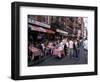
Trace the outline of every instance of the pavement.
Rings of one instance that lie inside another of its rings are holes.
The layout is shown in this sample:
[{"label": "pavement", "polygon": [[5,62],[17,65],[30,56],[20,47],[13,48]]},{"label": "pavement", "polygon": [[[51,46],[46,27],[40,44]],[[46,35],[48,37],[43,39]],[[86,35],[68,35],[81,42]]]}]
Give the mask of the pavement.
[{"label": "pavement", "polygon": [[[71,65],[84,64],[88,64],[88,54],[86,50],[85,50],[81,47],[80,46],[79,57],[78,58],[74,57],[71,57],[71,58],[68,56],[67,55],[61,58],[58,58],[50,55],[50,54],[45,56],[34,62],[33,60],[33,62],[29,62],[28,65],[29,66],[45,66],[58,65]],[[75,56],[75,51],[74,54]]]}]

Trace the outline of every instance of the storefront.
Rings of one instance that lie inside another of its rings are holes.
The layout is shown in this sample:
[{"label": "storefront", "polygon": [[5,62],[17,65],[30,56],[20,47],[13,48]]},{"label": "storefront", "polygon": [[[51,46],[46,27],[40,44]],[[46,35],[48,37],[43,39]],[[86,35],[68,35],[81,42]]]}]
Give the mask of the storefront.
[{"label": "storefront", "polygon": [[55,32],[49,29],[48,29],[38,26],[28,24],[28,28],[30,29],[30,33],[28,33],[29,35],[27,36],[34,38],[32,40],[37,43],[43,42],[47,40],[52,40],[54,37]]}]

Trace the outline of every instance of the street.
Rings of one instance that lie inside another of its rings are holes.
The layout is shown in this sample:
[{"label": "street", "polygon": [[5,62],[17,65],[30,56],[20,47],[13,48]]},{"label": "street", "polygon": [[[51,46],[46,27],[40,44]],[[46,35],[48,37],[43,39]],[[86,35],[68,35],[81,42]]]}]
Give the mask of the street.
[{"label": "street", "polygon": [[[30,66],[44,66],[57,65],[69,65],[82,64],[87,64],[88,62],[88,58],[87,51],[85,51],[81,46],[80,49],[78,58],[72,57],[71,58],[68,56],[67,55],[62,57],[63,58],[57,58],[53,56],[49,55],[44,56],[44,57],[39,60],[35,62],[31,62],[27,65]],[[75,55],[75,51],[73,55],[74,56]]]}]

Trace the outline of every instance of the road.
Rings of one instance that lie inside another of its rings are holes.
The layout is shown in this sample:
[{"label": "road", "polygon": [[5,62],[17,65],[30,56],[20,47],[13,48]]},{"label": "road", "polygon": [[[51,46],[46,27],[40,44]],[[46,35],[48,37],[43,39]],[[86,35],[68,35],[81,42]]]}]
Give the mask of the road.
[{"label": "road", "polygon": [[[70,65],[83,64],[87,64],[88,62],[88,57],[87,53],[88,55],[87,51],[86,51],[81,47],[80,46],[79,56],[77,59],[76,57],[70,58],[69,56],[65,56],[59,59],[59,58],[54,57],[50,55],[48,55],[35,62],[28,63],[30,64],[27,66],[44,66],[57,65]],[[75,51],[74,54],[75,56]]]}]

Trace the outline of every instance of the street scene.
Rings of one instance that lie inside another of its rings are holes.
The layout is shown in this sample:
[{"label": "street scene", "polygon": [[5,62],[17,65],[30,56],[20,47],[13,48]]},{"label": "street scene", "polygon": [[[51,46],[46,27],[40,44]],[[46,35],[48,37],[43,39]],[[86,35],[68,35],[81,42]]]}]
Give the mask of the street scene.
[{"label": "street scene", "polygon": [[88,21],[87,23],[88,19],[87,17],[81,17],[63,16],[55,16],[37,15],[29,15],[27,16],[28,20],[28,57],[27,55],[28,62],[28,66],[45,66],[62,65],[71,65],[84,64],[88,64]]}]

